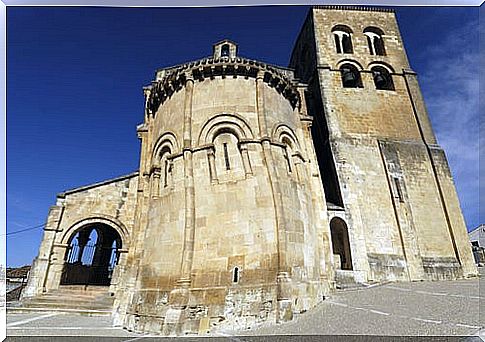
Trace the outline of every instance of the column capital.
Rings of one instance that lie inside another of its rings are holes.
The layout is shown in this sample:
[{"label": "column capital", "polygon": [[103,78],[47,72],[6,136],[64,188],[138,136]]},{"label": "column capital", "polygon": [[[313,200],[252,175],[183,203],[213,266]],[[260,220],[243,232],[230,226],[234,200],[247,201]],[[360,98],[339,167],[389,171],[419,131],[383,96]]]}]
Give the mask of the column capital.
[{"label": "column capital", "polygon": [[192,73],[191,72],[187,72],[184,74],[185,80],[186,85],[189,81],[193,83],[194,83],[194,78]]},{"label": "column capital", "polygon": [[153,166],[151,170],[151,174],[152,173],[154,177],[158,177],[158,179],[161,175],[161,167],[157,165],[158,166]]}]

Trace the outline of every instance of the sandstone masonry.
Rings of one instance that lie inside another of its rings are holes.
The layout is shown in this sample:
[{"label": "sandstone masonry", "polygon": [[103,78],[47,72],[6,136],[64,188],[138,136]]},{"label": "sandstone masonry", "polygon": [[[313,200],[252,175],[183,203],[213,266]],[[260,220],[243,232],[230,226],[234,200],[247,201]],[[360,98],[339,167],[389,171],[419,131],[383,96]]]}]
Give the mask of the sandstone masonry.
[{"label": "sandstone masonry", "polygon": [[51,208],[38,258],[34,263],[24,297],[33,297],[71,285],[103,285],[114,297],[113,314],[116,324],[131,330],[171,335],[202,334],[223,327],[246,329],[258,324],[286,321],[318,304],[337,286],[370,282],[454,279],[477,275],[458,199],[446,158],[434,135],[415,74],[410,68],[394,14],[391,10],[335,6],[314,6],[309,12],[293,51],[288,69],[238,56],[238,46],[228,39],[214,44],[212,56],[157,71],[153,83],[145,88],[145,121],[136,128],[141,142],[140,168],[137,173],[59,194],[56,205]]}]

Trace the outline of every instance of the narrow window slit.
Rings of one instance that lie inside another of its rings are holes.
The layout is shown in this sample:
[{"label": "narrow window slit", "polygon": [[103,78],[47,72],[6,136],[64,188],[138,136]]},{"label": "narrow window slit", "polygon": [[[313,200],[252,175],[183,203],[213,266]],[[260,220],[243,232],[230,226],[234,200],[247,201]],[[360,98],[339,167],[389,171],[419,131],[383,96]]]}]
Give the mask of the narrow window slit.
[{"label": "narrow window slit", "polygon": [[235,266],[237,267],[234,267],[233,272],[233,283],[238,283],[239,281],[239,267]]},{"label": "narrow window slit", "polygon": [[398,198],[400,202],[404,202],[404,198],[401,185],[400,180],[398,177],[394,177],[394,181],[396,188],[397,194],[397,198]]},{"label": "narrow window slit", "polygon": [[168,171],[169,165],[168,167],[168,162],[169,161],[165,160],[164,165],[164,187],[167,187],[168,183]]},{"label": "narrow window slit", "polygon": [[230,170],[230,165],[228,152],[227,143],[223,143],[224,154],[226,170]]}]

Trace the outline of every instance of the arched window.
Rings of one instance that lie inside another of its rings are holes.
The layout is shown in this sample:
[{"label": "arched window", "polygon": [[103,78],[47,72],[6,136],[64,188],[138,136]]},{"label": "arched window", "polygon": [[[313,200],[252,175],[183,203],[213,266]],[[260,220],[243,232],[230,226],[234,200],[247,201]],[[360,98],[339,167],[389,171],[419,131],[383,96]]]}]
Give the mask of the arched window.
[{"label": "arched window", "polygon": [[332,30],[335,42],[336,48],[336,53],[353,53],[352,38],[352,31],[349,27],[342,25],[336,25]]},{"label": "arched window", "polygon": [[164,146],[161,150],[159,156],[160,154],[160,189],[166,188],[170,185],[171,179],[172,166],[171,161],[168,157],[170,156],[171,152],[170,148],[168,146]]},{"label": "arched window", "polygon": [[384,35],[383,31],[378,28],[374,27],[369,27],[364,30],[364,34],[366,35],[370,53],[372,55],[379,55],[383,56],[386,54],[385,51],[384,42],[382,36]]},{"label": "arched window", "polygon": [[352,64],[348,63],[344,64],[340,67],[343,87],[350,88],[358,88],[363,87],[361,78],[360,73],[356,66]]},{"label": "arched window", "polygon": [[240,175],[244,176],[245,174],[241,153],[238,144],[238,138],[231,130],[223,129],[219,131],[214,139],[215,161],[217,176],[220,180],[228,179],[232,179],[236,176]]},{"label": "arched window", "polygon": [[376,89],[381,90],[394,90],[394,86],[391,74],[389,72],[385,67],[379,66],[375,66],[371,68],[371,69],[373,76],[374,82]]},{"label": "arched window", "polygon": [[228,57],[230,54],[230,48],[229,44],[225,44],[221,46],[221,57]]}]

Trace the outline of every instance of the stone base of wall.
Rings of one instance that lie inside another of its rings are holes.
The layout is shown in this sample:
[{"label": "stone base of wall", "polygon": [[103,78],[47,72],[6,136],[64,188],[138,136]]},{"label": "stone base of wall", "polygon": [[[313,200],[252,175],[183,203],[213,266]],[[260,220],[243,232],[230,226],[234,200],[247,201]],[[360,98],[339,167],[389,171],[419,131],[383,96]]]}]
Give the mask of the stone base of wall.
[{"label": "stone base of wall", "polygon": [[48,269],[49,260],[39,258],[35,258],[32,264],[27,284],[21,294],[21,298],[35,297],[40,294],[44,291],[43,283]]},{"label": "stone base of wall", "polygon": [[[370,273],[369,280],[378,282],[387,281],[407,281],[409,280],[406,263],[403,256],[399,255],[373,254],[368,254],[370,269]],[[418,280],[450,280],[462,278],[464,277],[461,265],[458,262],[455,258],[443,257],[422,257],[422,260],[424,272],[424,278]]]},{"label": "stone base of wall", "polygon": [[170,293],[166,291],[147,291],[135,293],[134,303],[139,303],[132,305],[125,316],[124,325],[130,331],[160,334],[168,336],[203,335],[222,329],[243,331],[252,329],[258,326],[274,324],[281,319],[277,317],[282,305],[288,306],[293,314],[299,314],[305,312],[324,300],[324,296],[328,294],[329,288],[316,281],[304,283],[292,284],[292,298],[278,301],[278,288],[276,284],[268,284],[256,286],[239,286],[198,289],[190,289],[188,304],[184,307],[169,304]]},{"label": "stone base of wall", "polygon": [[431,257],[423,257],[423,266],[427,280],[451,280],[461,278],[463,278],[463,271],[461,266],[455,258]]},{"label": "stone base of wall", "polygon": [[402,255],[382,254],[368,253],[368,259],[370,268],[369,281],[374,281],[378,282],[387,281],[405,281],[409,280],[406,267],[406,263]]}]

